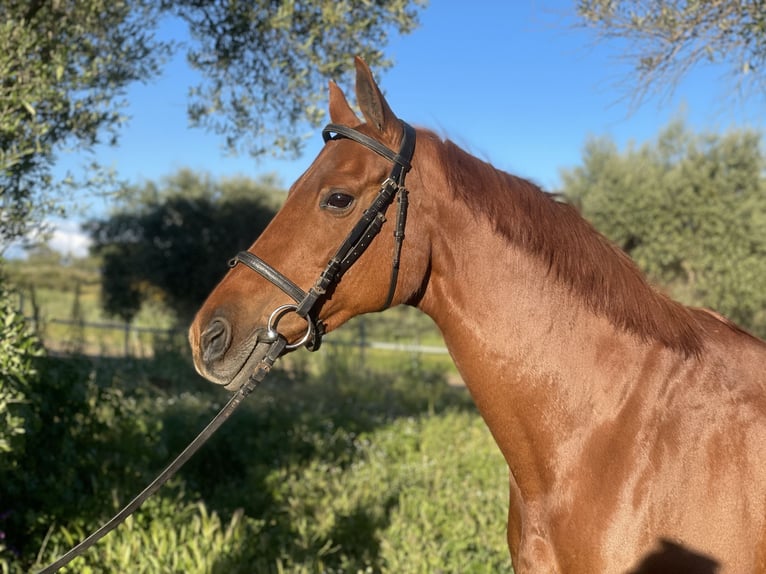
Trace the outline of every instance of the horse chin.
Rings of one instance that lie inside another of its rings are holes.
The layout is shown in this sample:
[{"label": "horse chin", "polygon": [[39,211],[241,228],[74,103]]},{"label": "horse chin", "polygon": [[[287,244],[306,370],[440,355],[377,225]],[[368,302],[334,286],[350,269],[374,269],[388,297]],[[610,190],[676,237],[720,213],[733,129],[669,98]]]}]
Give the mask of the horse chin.
[{"label": "horse chin", "polygon": [[266,355],[271,347],[271,343],[267,342],[256,342],[245,361],[243,362],[241,367],[227,382],[223,383],[223,388],[229,391],[236,392],[246,383],[254,372],[258,364]]}]

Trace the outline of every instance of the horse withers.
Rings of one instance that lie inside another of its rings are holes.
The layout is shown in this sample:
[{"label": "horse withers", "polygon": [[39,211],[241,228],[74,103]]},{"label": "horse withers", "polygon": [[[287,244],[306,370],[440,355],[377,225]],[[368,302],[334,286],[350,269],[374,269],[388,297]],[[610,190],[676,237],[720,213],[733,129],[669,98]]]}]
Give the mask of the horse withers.
[{"label": "horse withers", "polygon": [[509,466],[510,500],[507,535],[516,573],[766,572],[766,345],[714,312],[682,306],[650,286],[632,261],[588,224],[571,206],[556,201],[530,182],[498,170],[424,129],[413,130],[394,115],[365,64],[357,59],[356,97],[364,119],[357,117],[339,88],[331,83],[326,145],[305,173],[293,184],[283,207],[263,233],[222,280],[199,311],[189,333],[196,367],[204,377],[231,390],[240,387],[276,337],[285,337],[289,347],[318,344],[322,333],[337,328],[353,316],[400,304],[416,306],[436,322],[455,363]]}]

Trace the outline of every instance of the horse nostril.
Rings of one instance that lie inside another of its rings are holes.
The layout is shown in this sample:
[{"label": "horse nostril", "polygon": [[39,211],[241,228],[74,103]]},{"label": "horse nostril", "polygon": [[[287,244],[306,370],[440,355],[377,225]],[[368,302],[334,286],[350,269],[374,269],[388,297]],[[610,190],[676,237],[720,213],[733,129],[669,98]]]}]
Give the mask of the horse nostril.
[{"label": "horse nostril", "polygon": [[228,348],[231,342],[231,329],[228,321],[222,318],[215,318],[210,323],[201,336],[202,357],[204,362],[208,364],[222,357]]}]

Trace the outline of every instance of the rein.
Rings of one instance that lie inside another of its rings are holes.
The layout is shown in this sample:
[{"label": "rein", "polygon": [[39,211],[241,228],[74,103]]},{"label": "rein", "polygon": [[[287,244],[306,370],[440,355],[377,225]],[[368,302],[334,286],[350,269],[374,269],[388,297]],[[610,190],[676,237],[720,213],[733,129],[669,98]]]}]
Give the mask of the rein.
[{"label": "rein", "polygon": [[279,307],[282,313],[293,312],[307,321],[309,326],[304,341],[293,345],[288,345],[288,349],[304,345],[311,351],[316,351],[320,346],[325,330],[324,324],[317,317],[316,305],[319,299],[338,283],[343,273],[355,263],[378,233],[386,220],[385,211],[398,193],[398,207],[394,236],[395,242],[390,283],[386,300],[381,310],[388,308],[393,300],[398,280],[399,266],[408,206],[408,193],[404,185],[406,175],[410,168],[416,140],[415,130],[402,120],[403,136],[399,151],[395,152],[376,140],[352,128],[337,124],[329,124],[322,130],[325,143],[345,138],[356,142],[394,163],[389,177],[381,184],[380,191],[341,244],[309,291],[305,292],[292,281],[268,263],[248,251],[240,251],[229,263],[231,268],[240,262],[262,276],[293,299],[296,303]]},{"label": "rein", "polygon": [[[415,129],[401,121],[404,133],[399,152],[394,152],[379,142],[352,128],[331,123],[323,129],[324,142],[345,138],[355,141],[394,163],[390,176],[382,184],[378,194],[342,243],[313,286],[306,293],[287,277],[258,257],[247,251],[240,252],[229,262],[230,268],[241,262],[265,278],[293,299],[295,304],[282,305],[272,312],[263,335],[259,335],[259,340],[270,343],[268,351],[256,366],[249,378],[191,443],[140,493],[106,523],[55,561],[36,574],[52,574],[88,549],[123,522],[178,471],[220,427],[268,374],[276,361],[284,352],[304,345],[311,351],[318,350],[325,329],[324,324],[317,318],[316,303],[328,290],[339,282],[342,275],[365,251],[386,220],[384,213],[398,193],[397,219],[394,234],[395,241],[389,290],[383,309],[390,306],[396,289],[408,204],[407,191],[404,186],[405,177],[410,168],[415,144]],[[308,322],[308,332],[296,343],[290,344],[275,330],[279,319],[288,312],[294,312]]]},{"label": "rein", "polygon": [[118,526],[134,512],[153,494],[174,475],[199,449],[231,415],[242,402],[246,396],[250,394],[269,373],[274,363],[284,351],[287,342],[280,335],[271,345],[265,356],[257,365],[247,381],[231,398],[218,413],[189,445],[139,494],[106,523],[54,562],[41,570],[36,574],[48,574],[56,572],[75,558],[87,550],[107,534]]}]

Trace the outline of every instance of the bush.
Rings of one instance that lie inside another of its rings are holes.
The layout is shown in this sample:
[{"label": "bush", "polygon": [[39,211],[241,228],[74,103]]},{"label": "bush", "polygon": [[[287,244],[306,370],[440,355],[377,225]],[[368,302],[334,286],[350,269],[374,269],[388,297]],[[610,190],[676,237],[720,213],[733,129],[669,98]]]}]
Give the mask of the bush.
[{"label": "bush", "polygon": [[259,565],[252,571],[329,572],[394,572],[398,573],[465,572],[510,572],[510,562],[505,541],[505,521],[507,506],[506,482],[504,464],[483,423],[474,413],[450,411],[439,415],[404,418],[353,439],[354,454],[347,468],[318,456],[303,468],[284,467],[273,472],[267,481],[278,508],[258,535],[259,549],[245,562]]},{"label": "bush", "polygon": [[[477,416],[464,389],[448,388],[442,374],[413,365],[385,375],[351,369],[340,355],[326,354],[324,366],[302,381],[285,371],[275,371],[199,454],[127,524],[118,528],[70,566],[68,572],[250,573],[255,572],[511,572],[505,541],[507,469],[482,420]],[[18,475],[1,477],[13,495],[15,515],[9,535],[16,552],[1,555],[0,568],[15,574],[48,563],[112,515],[125,502],[134,496],[204,425],[228,396],[213,388],[178,394],[156,386],[147,363],[56,359],[40,365],[40,393],[33,397],[41,424],[31,430]],[[163,371],[180,358],[164,356],[159,365]]]},{"label": "bush", "polygon": [[[103,574],[114,572],[181,573],[323,573],[370,572],[421,573],[512,572],[505,542],[506,483],[504,463],[481,420],[472,413],[454,411],[435,416],[400,419],[373,432],[346,438],[352,463],[345,466],[320,454],[307,463],[273,468],[263,480],[250,481],[253,472],[258,477],[263,460],[254,452],[253,462],[239,479],[237,496],[246,506],[258,500],[262,510],[250,514],[240,509],[224,517],[203,502],[166,494],[149,501],[135,518],[116,530],[64,572]],[[50,560],[84,537],[86,530],[81,525],[57,530],[43,553]]]},{"label": "bush", "polygon": [[118,388],[99,387],[95,380],[95,372],[86,360],[66,361],[47,359],[39,361],[25,401],[31,416],[27,417],[23,447],[12,452],[13,465],[0,470],[0,482],[3,486],[4,511],[3,522],[7,547],[0,558],[19,560],[36,549],[50,525],[64,517],[75,517],[74,522],[91,523],[112,510],[113,492],[131,489],[150,478],[149,474],[167,454],[157,442],[159,420],[156,403],[140,393],[128,395]]},{"label": "bush", "polygon": [[[215,571],[228,572],[216,566],[247,543],[248,530],[243,520],[242,512],[235,513],[225,525],[218,513],[209,511],[203,502],[188,502],[179,497],[158,496],[147,501],[143,507],[103,541],[72,564],[62,569],[62,573],[88,574],[129,572],[133,574],[177,573],[182,574],[208,574]],[[44,548],[44,554],[51,562],[89,534],[81,526],[69,528],[61,528],[53,535]]]},{"label": "bush", "polygon": [[[20,313],[16,310],[14,298],[11,292],[6,288],[4,278],[0,275],[0,479],[11,474],[20,474],[19,453],[24,450],[29,428],[34,422],[34,411],[32,407],[30,397],[37,374],[35,361],[43,352],[39,341],[29,329]],[[6,528],[5,524],[9,514],[14,510],[10,507],[12,498],[7,491],[0,501],[0,567],[2,567],[4,556],[8,554]],[[5,487],[4,480],[0,483]]]},{"label": "bush", "polygon": [[27,396],[37,373],[33,361],[42,354],[42,346],[26,324],[23,317],[16,309],[12,295],[5,286],[4,278],[0,275],[0,456],[0,467],[8,462],[7,454],[20,449],[20,443],[25,433],[29,413]]}]

